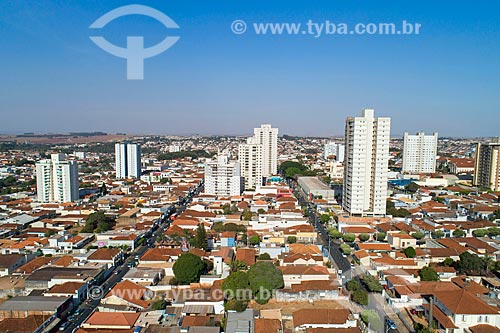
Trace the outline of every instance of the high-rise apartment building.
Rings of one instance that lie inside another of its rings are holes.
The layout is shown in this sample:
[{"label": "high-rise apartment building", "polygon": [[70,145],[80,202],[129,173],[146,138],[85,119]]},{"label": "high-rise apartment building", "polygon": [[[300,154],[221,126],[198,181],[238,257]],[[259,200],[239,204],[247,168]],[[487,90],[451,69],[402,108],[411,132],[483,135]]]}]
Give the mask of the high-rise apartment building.
[{"label": "high-rise apartment building", "polygon": [[344,186],[342,205],[344,210],[352,215],[370,216],[386,214],[387,187],[390,131],[390,118],[374,118],[374,109],[364,109],[360,117],[350,117],[346,119],[345,134]]},{"label": "high-rise apartment building", "polygon": [[76,161],[66,160],[66,154],[52,154],[50,159],[41,160],[36,163],[37,187],[37,193],[38,201],[43,202],[57,202],[59,203],[77,201],[79,197],[78,167]]},{"label": "high-rise apartment building", "polygon": [[205,164],[205,175],[204,192],[207,194],[213,194],[222,197],[241,195],[242,179],[240,173],[240,164],[236,161],[230,161],[229,156],[225,155],[219,155],[215,160],[207,160]]},{"label": "high-rise apartment building", "polygon": [[475,168],[474,179],[474,185],[481,187],[488,188],[494,191],[500,191],[500,136],[494,142],[488,143],[478,143],[476,150]]},{"label": "high-rise apartment building", "polygon": [[254,138],[256,143],[262,145],[262,177],[268,177],[277,173],[278,165],[278,144],[277,146],[278,138],[278,128],[273,128],[268,124],[264,124],[259,128],[254,128]]},{"label": "high-rise apartment building", "polygon": [[342,144],[333,142],[329,142],[325,144],[324,149],[324,157],[326,160],[330,156],[335,156],[335,161],[340,162],[344,162],[345,146]]},{"label": "high-rise apartment building", "polygon": [[240,164],[240,168],[241,176],[244,177],[244,181],[245,189],[256,189],[261,186],[263,181],[262,170],[262,145],[255,142],[257,141],[252,137],[247,139],[247,144],[240,144],[238,148],[238,160]]},{"label": "high-rise apartment building", "polygon": [[406,132],[404,136],[403,159],[402,172],[407,173],[434,173],[436,168],[437,144],[438,140],[438,136],[437,132],[432,135],[426,135],[422,132],[420,132],[415,135],[410,135]]},{"label": "high-rise apartment building", "polygon": [[121,143],[115,143],[115,163],[116,177],[117,179],[130,178],[139,178],[141,174],[141,149],[139,144]]}]

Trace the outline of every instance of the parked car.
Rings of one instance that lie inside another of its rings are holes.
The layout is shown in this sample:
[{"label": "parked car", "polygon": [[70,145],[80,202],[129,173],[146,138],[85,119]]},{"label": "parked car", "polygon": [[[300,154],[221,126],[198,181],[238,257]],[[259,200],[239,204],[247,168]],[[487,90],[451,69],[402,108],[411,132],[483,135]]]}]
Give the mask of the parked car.
[{"label": "parked car", "polygon": [[394,330],[398,328],[397,327],[395,323],[392,319],[388,318],[386,318],[386,324],[387,328]]},{"label": "parked car", "polygon": [[59,331],[63,331],[67,329],[70,324],[70,322],[66,322],[64,323],[59,327]]}]

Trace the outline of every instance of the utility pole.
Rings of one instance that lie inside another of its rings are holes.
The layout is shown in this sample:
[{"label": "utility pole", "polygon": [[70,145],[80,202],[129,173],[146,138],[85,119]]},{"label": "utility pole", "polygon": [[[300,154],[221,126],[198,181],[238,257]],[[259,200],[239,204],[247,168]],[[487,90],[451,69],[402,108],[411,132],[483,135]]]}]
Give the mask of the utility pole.
[{"label": "utility pole", "polygon": [[433,305],[434,301],[433,299],[433,295],[431,295],[429,303],[430,307],[429,305],[428,322],[428,328],[430,331],[432,327],[433,313]]}]

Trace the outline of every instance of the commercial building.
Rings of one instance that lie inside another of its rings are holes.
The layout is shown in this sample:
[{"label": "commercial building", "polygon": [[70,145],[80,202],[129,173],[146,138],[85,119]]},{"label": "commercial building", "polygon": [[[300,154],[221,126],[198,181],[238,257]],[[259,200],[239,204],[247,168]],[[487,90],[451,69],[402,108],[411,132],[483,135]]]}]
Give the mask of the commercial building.
[{"label": "commercial building", "polygon": [[481,187],[488,188],[494,191],[500,191],[500,136],[497,139],[490,143],[478,143],[476,150],[475,168],[474,179],[474,185]]},{"label": "commercial building", "polygon": [[220,155],[214,160],[207,160],[205,164],[205,193],[220,196],[235,196],[241,194],[242,180],[240,172],[240,164],[236,161],[230,161],[228,155]]},{"label": "commercial building", "polygon": [[436,168],[437,145],[438,137],[437,132],[432,135],[426,135],[422,132],[420,132],[415,135],[410,135],[406,132],[404,134],[403,161],[402,172],[407,173],[434,173]]},{"label": "commercial building", "polygon": [[139,178],[141,174],[141,149],[139,144],[121,143],[115,143],[115,163],[116,177],[117,179],[130,178]]},{"label": "commercial building", "polygon": [[46,203],[53,202],[57,202],[59,203],[77,201],[79,197],[78,167],[76,161],[66,160],[66,154],[52,154],[50,159],[45,159],[36,163],[37,187],[37,193],[38,201]]},{"label": "commercial building", "polygon": [[255,138],[252,137],[248,139],[246,144],[240,144],[238,148],[238,158],[240,165],[241,176],[244,177],[244,185],[245,189],[255,189],[261,186],[263,181],[262,170],[262,145],[256,142]]},{"label": "commercial building", "polygon": [[342,205],[344,210],[352,215],[370,216],[377,215],[385,215],[386,209],[390,131],[390,118],[374,118],[374,109],[364,109],[360,117],[347,117],[345,131],[345,140],[346,146],[344,166],[344,184]]},{"label": "commercial building", "polygon": [[316,177],[311,177],[305,176],[298,178],[298,184],[302,190],[310,199],[313,197],[321,197],[324,199],[333,199],[335,195],[334,190],[329,187]]}]

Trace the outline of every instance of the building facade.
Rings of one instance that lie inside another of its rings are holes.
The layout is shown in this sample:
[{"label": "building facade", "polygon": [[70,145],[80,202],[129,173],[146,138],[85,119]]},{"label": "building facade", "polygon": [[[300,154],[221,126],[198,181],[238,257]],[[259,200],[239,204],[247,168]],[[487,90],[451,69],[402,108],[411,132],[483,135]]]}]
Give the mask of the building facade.
[{"label": "building facade", "polygon": [[205,164],[205,194],[211,194],[223,197],[241,195],[242,180],[240,172],[240,164],[236,161],[230,161],[228,155],[220,155],[214,160],[207,160]]},{"label": "building facade", "polygon": [[434,173],[436,168],[437,145],[438,137],[437,132],[432,135],[426,135],[422,132],[420,132],[415,135],[410,135],[406,132],[404,134],[403,161],[402,172],[407,173]]},{"label": "building facade", "polygon": [[256,189],[262,185],[263,178],[262,173],[262,145],[257,143],[254,138],[248,138],[247,143],[245,144],[240,144],[238,148],[238,160],[240,164],[240,172],[242,177],[244,177],[244,185],[245,189]]},{"label": "building facade", "polygon": [[121,143],[115,143],[115,165],[116,177],[117,179],[130,178],[139,178],[141,174],[141,148],[139,144]]},{"label": "building facade", "polygon": [[390,130],[390,118],[374,118],[374,109],[364,109],[361,117],[350,117],[346,119],[345,136],[344,184],[342,205],[344,210],[352,215],[370,216],[386,214],[386,208]]},{"label": "building facade", "polygon": [[494,142],[488,143],[478,143],[476,150],[475,168],[474,177],[474,185],[481,187],[488,188],[494,191],[500,191],[500,136]]},{"label": "building facade", "polygon": [[278,138],[278,128],[273,128],[268,124],[264,124],[259,128],[254,128],[254,138],[256,143],[262,145],[262,177],[268,177],[277,173],[278,165],[278,150],[277,146]]},{"label": "building facade", "polygon": [[335,156],[335,161],[340,162],[344,162],[345,146],[341,144],[333,142],[329,142],[325,144],[324,149],[324,159],[328,159],[329,156]]},{"label": "building facade", "polygon": [[66,160],[66,154],[52,154],[50,159],[41,160],[36,164],[37,184],[37,191],[38,201],[47,203],[50,202],[57,202],[59,203],[75,201],[79,199],[78,167],[76,161]]}]

